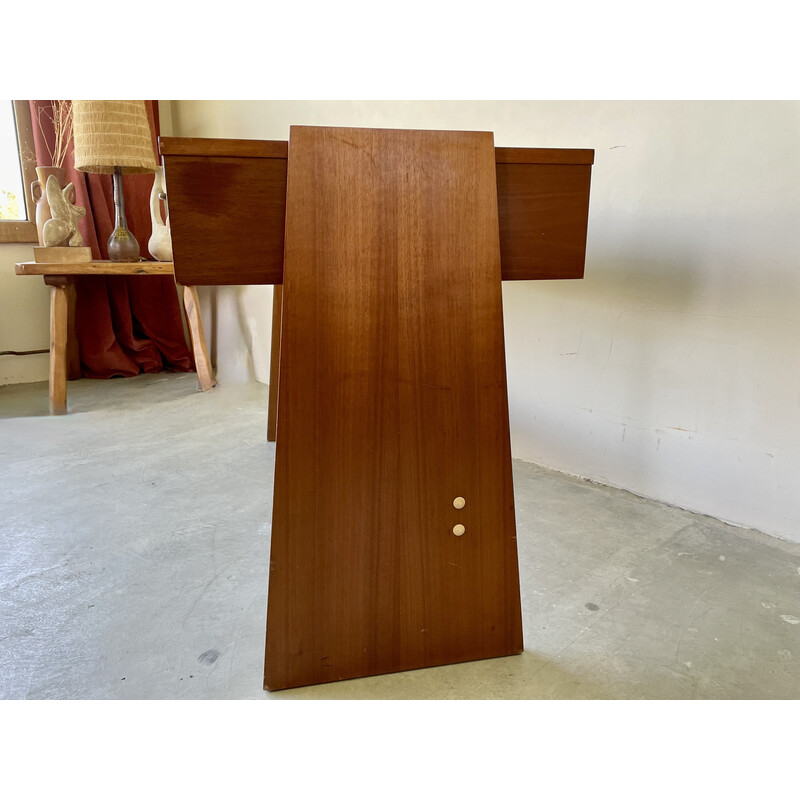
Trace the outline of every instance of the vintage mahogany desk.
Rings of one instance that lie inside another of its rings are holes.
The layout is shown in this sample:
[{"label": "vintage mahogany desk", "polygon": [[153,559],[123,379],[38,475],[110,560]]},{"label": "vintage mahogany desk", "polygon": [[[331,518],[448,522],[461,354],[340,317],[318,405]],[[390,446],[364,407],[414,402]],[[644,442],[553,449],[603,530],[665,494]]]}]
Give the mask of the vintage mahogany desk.
[{"label": "vintage mahogany desk", "polygon": [[264,685],[270,690],[517,653],[523,650],[502,319],[501,280],[582,278],[584,266],[592,150],[494,148],[491,132],[291,127],[289,142],[165,138],[160,144],[168,187],[176,279],[183,284],[274,284],[276,288],[270,418],[276,453]]}]

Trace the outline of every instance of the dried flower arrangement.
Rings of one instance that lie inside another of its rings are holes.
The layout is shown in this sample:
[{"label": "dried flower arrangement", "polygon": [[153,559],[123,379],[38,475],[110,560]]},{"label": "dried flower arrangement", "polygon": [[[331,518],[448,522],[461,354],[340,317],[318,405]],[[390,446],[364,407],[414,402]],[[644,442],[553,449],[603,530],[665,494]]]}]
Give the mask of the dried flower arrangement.
[{"label": "dried flower arrangement", "polygon": [[[69,143],[72,136],[72,103],[68,100],[56,100],[49,106],[43,106],[38,109],[37,122],[50,158],[50,164],[38,164],[34,153],[27,147],[23,157],[28,162],[40,166],[63,167]],[[50,127],[54,131],[53,146],[50,145],[50,138],[46,132]],[[43,114],[48,123],[46,127],[42,119]]]}]

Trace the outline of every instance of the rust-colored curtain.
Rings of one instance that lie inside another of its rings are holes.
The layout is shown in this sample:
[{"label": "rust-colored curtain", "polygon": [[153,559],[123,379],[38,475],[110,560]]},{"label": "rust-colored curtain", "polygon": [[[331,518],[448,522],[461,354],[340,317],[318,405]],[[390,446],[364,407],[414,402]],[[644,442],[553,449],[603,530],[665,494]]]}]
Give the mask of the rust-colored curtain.
[{"label": "rust-colored curtain", "polygon": [[[169,276],[82,276],[76,279],[75,333],[80,353],[80,371],[71,365],[69,377],[107,378],[165,371],[194,371],[194,360],[185,339],[178,298],[173,278]],[[70,141],[65,161],[66,180],[75,186],[77,205],[85,207],[86,214],[79,223],[85,246],[90,246],[94,259],[108,259],[106,242],[115,227],[112,176],[79,172],[74,169],[73,145]],[[154,177],[146,175],[123,175],[126,219],[129,228],[139,243],[142,257],[150,260],[147,245],[151,232],[149,200]],[[53,101],[30,101],[37,165],[49,166],[46,139],[53,147],[54,133],[50,122]],[[157,162],[158,110],[157,101],[146,101]]]}]

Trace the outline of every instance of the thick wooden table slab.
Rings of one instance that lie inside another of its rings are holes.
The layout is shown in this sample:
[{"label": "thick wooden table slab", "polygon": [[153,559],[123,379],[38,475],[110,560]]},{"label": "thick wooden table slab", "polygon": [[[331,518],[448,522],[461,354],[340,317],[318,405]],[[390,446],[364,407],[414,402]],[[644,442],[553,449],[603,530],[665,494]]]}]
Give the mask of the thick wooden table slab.
[{"label": "thick wooden table slab", "polygon": [[105,260],[93,260],[93,261],[73,263],[54,263],[22,262],[15,265],[15,272],[19,275],[39,275],[43,276],[64,275],[70,276],[93,275],[174,275],[173,262],[158,262],[150,261],[128,262],[113,262]]},{"label": "thick wooden table slab", "polygon": [[[288,163],[282,342],[264,687],[274,689],[517,653],[523,650],[503,337],[495,157],[491,133],[293,127]],[[459,496],[467,502],[462,509],[453,506]]]}]

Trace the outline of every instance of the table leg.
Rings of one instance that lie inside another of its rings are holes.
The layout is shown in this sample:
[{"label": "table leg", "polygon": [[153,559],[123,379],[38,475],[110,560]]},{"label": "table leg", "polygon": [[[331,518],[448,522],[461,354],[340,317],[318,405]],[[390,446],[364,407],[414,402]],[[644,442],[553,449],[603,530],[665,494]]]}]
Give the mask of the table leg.
[{"label": "table leg", "polygon": [[217,385],[211,366],[199,310],[199,302],[196,288],[192,286],[183,286],[183,292],[184,304],[192,345],[198,378],[201,390],[205,391]]},{"label": "table leg", "polygon": [[276,441],[278,393],[282,307],[282,285],[274,285],[273,292],[272,327],[268,411],[267,441],[272,442]]},{"label": "table leg", "polygon": [[74,279],[70,279],[66,288],[67,295],[68,309],[67,350],[67,380],[74,380],[81,378],[80,353],[75,324],[76,300],[76,288]]},{"label": "table leg", "polygon": [[70,279],[62,276],[45,276],[44,280],[50,287],[50,356],[49,379],[49,407],[52,414],[67,414],[67,348],[68,332]]}]

